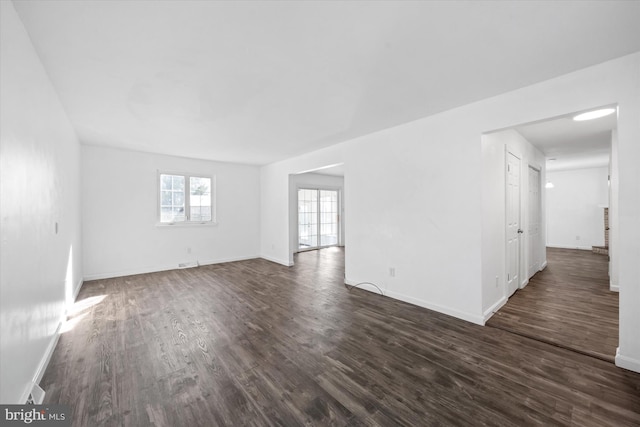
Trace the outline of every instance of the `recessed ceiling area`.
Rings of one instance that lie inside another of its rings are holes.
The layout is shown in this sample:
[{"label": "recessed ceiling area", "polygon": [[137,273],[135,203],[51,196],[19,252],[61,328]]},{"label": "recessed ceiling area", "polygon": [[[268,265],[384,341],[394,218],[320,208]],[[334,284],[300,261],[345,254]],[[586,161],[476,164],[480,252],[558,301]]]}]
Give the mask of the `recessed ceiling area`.
[{"label": "recessed ceiling area", "polygon": [[323,175],[335,176],[344,177],[345,172],[345,168],[344,164],[340,164],[338,165],[334,165],[329,167],[318,169],[310,172],[313,173]]},{"label": "recessed ceiling area", "polygon": [[611,131],[617,128],[617,113],[591,120],[583,121],[572,120],[576,113],[572,113],[545,121],[531,124],[522,125],[515,128],[520,134],[544,153],[547,160],[546,165],[547,171],[566,170],[593,167],[600,167],[608,165],[609,161],[611,142]]},{"label": "recessed ceiling area", "polygon": [[385,1],[355,2],[243,1],[17,1],[13,2],[82,143],[197,158],[259,165],[277,161],[536,83],[640,50],[640,2],[615,1],[597,2],[523,2],[443,1],[413,2]]}]

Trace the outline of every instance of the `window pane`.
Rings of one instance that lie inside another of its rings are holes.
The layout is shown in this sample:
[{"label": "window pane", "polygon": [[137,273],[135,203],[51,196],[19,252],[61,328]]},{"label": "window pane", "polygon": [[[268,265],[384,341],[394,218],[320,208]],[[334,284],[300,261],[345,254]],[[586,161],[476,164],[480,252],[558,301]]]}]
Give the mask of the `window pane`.
[{"label": "window pane", "polygon": [[161,222],[172,222],[173,215],[172,214],[172,209],[169,207],[162,207],[161,210]]},{"label": "window pane", "polygon": [[176,175],[160,174],[160,186],[161,190],[160,195],[160,221],[169,223],[174,222],[180,222],[185,221],[184,203],[185,199],[184,189],[185,181],[185,176]]},{"label": "window pane", "polygon": [[170,175],[161,175],[161,190],[171,190],[172,188],[172,176]]},{"label": "window pane", "polygon": [[190,217],[191,221],[212,221],[212,213],[211,182],[211,178],[199,177],[190,177]]},{"label": "window pane", "polygon": [[166,206],[170,207],[172,203],[172,192],[170,191],[162,191],[161,194],[161,206]]},{"label": "window pane", "polygon": [[173,175],[172,178],[173,189],[176,190],[184,191],[185,180],[185,176],[179,176]]},{"label": "window pane", "polygon": [[182,207],[173,207],[172,209],[173,221],[178,222],[180,222],[185,221],[184,208]]},{"label": "window pane", "polygon": [[173,196],[172,205],[177,206],[184,206],[184,192],[176,191],[172,192]]}]

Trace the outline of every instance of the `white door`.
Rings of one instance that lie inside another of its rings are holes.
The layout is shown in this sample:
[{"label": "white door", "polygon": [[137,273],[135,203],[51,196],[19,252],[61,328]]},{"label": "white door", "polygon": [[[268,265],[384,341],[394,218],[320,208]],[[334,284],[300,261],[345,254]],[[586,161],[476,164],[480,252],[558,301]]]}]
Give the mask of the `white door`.
[{"label": "white door", "polygon": [[528,182],[529,192],[529,211],[527,228],[528,240],[528,277],[530,278],[540,270],[540,231],[541,213],[540,190],[541,186],[540,181],[540,171],[530,166],[529,167],[529,178]]},{"label": "white door", "polygon": [[507,226],[506,234],[507,238],[507,297],[511,296],[519,287],[520,255],[520,237],[522,233],[520,221],[521,216],[520,207],[520,159],[510,152],[507,152],[507,177],[506,202],[507,210],[506,214]]}]

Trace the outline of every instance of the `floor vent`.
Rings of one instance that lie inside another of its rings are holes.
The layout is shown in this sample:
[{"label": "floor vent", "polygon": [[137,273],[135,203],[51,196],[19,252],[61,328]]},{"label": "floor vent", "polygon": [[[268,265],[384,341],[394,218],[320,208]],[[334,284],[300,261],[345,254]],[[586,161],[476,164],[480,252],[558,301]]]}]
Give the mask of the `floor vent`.
[{"label": "floor vent", "polygon": [[178,263],[178,268],[183,269],[187,268],[191,268],[198,267],[199,265],[197,261],[193,261],[195,262]]},{"label": "floor vent", "polygon": [[27,399],[26,404],[37,405],[41,404],[44,400],[45,392],[38,384],[33,383],[32,389]]}]

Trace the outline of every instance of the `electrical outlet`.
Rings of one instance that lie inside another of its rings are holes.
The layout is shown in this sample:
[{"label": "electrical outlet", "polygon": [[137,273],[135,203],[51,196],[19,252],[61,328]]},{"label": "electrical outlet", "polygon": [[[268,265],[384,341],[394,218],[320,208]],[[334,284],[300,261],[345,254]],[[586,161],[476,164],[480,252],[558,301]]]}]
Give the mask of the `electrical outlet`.
[{"label": "electrical outlet", "polygon": [[495,279],[495,287],[498,288],[499,286],[499,276],[496,276]]},{"label": "electrical outlet", "polygon": [[580,240],[580,236],[576,236],[576,240]]},{"label": "electrical outlet", "polygon": [[390,267],[389,269],[389,273],[390,277],[395,277],[395,269],[394,267]]}]

